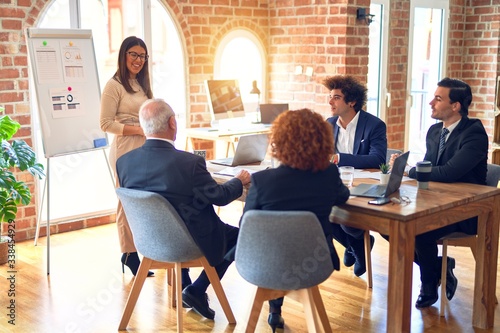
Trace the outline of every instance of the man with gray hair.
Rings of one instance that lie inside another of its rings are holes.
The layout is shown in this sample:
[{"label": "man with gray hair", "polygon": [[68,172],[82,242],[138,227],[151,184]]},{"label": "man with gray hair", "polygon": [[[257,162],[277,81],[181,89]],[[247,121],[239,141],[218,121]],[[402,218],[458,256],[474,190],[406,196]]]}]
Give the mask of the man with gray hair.
[{"label": "man with gray hair", "polygon": [[[208,171],[203,157],[175,149],[174,142],[177,132],[177,125],[174,111],[163,99],[154,99],[144,102],[139,111],[140,124],[146,136],[146,141],[144,145],[123,155],[117,162],[117,173],[121,187],[130,188],[154,192],[163,196],[172,204],[183,219],[190,233],[210,264],[214,267],[221,278],[234,259],[231,255],[227,255],[235,247],[239,229],[222,222],[214,210],[213,205],[223,206],[242,196],[243,186],[250,182],[250,174],[244,170],[222,185],[216,183]],[[184,306],[193,308],[199,314],[209,319],[214,319],[215,313],[209,306],[206,291],[210,283],[204,270],[195,281],[184,288],[182,298]]]}]

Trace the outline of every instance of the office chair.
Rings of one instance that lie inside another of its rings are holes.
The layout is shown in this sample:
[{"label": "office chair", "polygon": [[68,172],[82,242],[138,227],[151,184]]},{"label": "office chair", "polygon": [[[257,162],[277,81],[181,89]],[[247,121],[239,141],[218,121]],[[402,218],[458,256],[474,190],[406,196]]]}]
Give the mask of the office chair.
[{"label": "office chair", "polygon": [[[181,268],[192,267],[203,267],[209,279],[229,323],[234,324],[236,321],[225,294],[215,269],[211,266],[192,238],[184,222],[168,201],[159,194],[145,191],[122,188],[117,188],[116,192],[122,204],[134,238],[134,242],[139,253],[144,256],[132,287],[119,326],[119,330],[125,330],[140,293],[149,269],[165,268],[174,270],[174,276],[171,289],[172,305],[174,305],[176,300],[182,300],[181,275]],[[177,332],[183,332],[182,306],[177,306]]]},{"label": "office chair", "polygon": [[[437,243],[442,245],[442,256],[441,279],[441,289],[440,296],[441,300],[440,311],[440,316],[445,316],[445,309],[448,304],[448,300],[446,296],[446,284],[447,262],[447,246],[453,246],[468,247],[470,248],[475,261],[476,259],[477,239],[477,235],[471,235],[461,232],[455,232],[440,239]],[[487,167],[488,168],[486,181],[486,185],[490,186],[497,187],[500,177],[500,165],[492,164],[488,164]]]},{"label": "office chair", "polygon": [[[333,266],[327,243],[320,223],[314,213],[302,211],[267,211],[251,210],[244,214],[240,228],[235,257],[236,267],[240,275],[248,282],[258,287],[251,309],[245,332],[254,332],[259,315],[264,301],[284,296],[299,300],[304,307],[307,326],[309,332],[331,332],[331,328],[319,290],[318,285],[329,277],[333,271]],[[304,274],[295,273],[297,269],[303,270]]]}]

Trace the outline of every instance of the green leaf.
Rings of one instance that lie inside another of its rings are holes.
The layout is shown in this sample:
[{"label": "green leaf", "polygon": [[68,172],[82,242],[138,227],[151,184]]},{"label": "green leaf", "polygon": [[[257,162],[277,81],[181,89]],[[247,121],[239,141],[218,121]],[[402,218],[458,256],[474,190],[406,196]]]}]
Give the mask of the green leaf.
[{"label": "green leaf", "polygon": [[11,190],[11,196],[14,201],[18,204],[23,203],[21,204],[26,205],[30,203],[31,198],[31,194],[29,188],[25,183],[21,182],[15,182]]},{"label": "green leaf", "polygon": [[14,159],[16,160],[16,165],[23,171],[27,170],[31,166],[36,165],[36,157],[34,152],[30,146],[26,144],[23,140],[15,140],[12,144],[12,151],[15,155]]},{"label": "green leaf", "polygon": [[12,172],[6,169],[0,169],[0,190],[6,190],[9,194],[11,190],[16,182],[16,180]]},{"label": "green leaf", "polygon": [[379,168],[382,174],[386,174],[389,173],[390,169],[390,165],[388,164],[383,163],[379,165]]},{"label": "green leaf", "polygon": [[3,140],[10,140],[17,131],[21,126],[19,123],[13,120],[8,116],[4,115],[5,116],[0,117],[0,139]]},{"label": "green leaf", "polygon": [[0,190],[0,222],[6,222],[10,220],[15,220],[17,212],[17,205],[14,200],[10,197],[6,191],[2,190]]},{"label": "green leaf", "polygon": [[10,220],[15,219],[19,205],[28,205],[32,197],[28,185],[21,181],[17,181],[13,173],[13,168],[18,168],[22,171],[28,171],[34,176],[41,178],[44,176],[44,169],[42,164],[37,163],[35,154],[32,148],[23,140],[15,140],[11,143],[9,141],[15,134],[20,127],[20,123],[13,121],[9,116],[2,116],[0,119],[0,138],[1,142],[0,165],[0,222],[6,222]]}]

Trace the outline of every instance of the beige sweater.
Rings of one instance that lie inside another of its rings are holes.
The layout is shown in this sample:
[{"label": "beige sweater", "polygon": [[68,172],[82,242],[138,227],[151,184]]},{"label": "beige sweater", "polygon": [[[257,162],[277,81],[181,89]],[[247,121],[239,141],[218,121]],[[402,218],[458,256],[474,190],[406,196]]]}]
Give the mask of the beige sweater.
[{"label": "beige sweater", "polygon": [[131,94],[126,91],[121,83],[112,78],[109,80],[104,88],[101,98],[100,126],[103,131],[117,135],[123,134],[123,129],[125,124],[139,126],[139,120],[138,115],[140,107],[148,98],[139,84],[135,79],[130,80],[131,85],[136,93]]}]

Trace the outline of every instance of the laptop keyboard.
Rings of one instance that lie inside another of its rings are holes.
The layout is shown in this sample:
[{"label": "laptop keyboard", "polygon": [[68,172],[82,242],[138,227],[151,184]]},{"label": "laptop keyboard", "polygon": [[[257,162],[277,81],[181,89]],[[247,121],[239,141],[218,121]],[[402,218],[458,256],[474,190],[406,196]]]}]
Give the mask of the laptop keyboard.
[{"label": "laptop keyboard", "polygon": [[384,195],[385,189],[386,191],[386,186],[384,185],[375,185],[368,189],[364,194],[367,195],[380,196]]},{"label": "laptop keyboard", "polygon": [[212,160],[210,161],[211,163],[224,165],[231,166],[233,161],[233,157],[228,157],[230,158],[224,158]]}]

